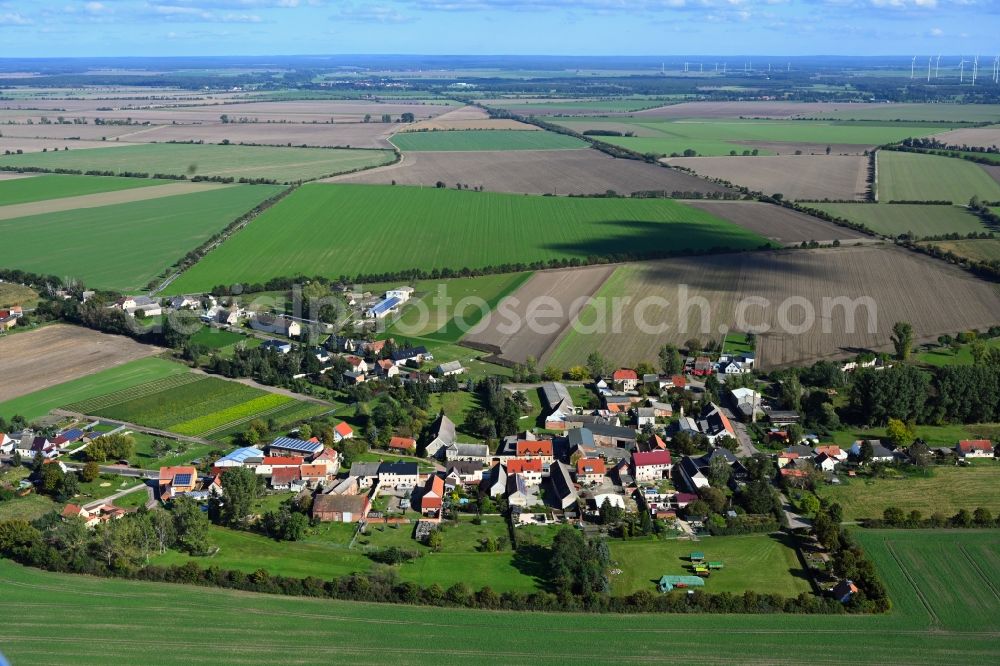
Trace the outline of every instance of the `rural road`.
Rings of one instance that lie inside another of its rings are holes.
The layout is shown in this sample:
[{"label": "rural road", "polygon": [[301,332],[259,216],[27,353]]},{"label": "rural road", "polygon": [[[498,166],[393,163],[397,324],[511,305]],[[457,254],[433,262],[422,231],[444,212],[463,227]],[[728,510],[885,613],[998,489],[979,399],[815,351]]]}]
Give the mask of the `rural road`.
[{"label": "rural road", "polygon": [[150,428],[131,423],[118,420],[111,420],[62,409],[54,409],[51,413],[61,416],[65,416],[80,419],[98,419],[105,423],[107,423],[139,432],[166,438],[200,444],[212,444],[210,440],[195,437],[180,435],[172,432]]},{"label": "rural road", "polygon": [[144,482],[115,493],[104,498],[98,499],[83,505],[82,505],[84,509],[88,509],[109,503],[112,503],[121,497],[148,487]]},{"label": "rural road", "polygon": [[793,511],[791,504],[787,497],[783,492],[780,496],[782,508],[785,513],[788,523],[790,529],[808,528],[812,525],[808,520],[802,517]]}]

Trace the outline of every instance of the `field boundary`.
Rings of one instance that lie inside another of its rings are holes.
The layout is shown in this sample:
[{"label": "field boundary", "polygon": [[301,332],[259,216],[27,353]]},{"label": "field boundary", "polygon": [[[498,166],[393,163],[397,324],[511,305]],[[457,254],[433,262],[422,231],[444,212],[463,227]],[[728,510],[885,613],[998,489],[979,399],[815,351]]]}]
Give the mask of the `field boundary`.
[{"label": "field boundary", "polygon": [[976,560],[968,551],[966,546],[963,544],[959,546],[963,554],[986,584],[996,598],[1000,601],[1000,592],[987,575]]},{"label": "field boundary", "polygon": [[913,579],[906,567],[905,567],[888,539],[884,539],[883,543],[886,549],[900,570],[903,576],[914,591],[916,595],[927,612],[933,624],[937,626],[941,625],[940,619],[930,604],[922,591]]}]

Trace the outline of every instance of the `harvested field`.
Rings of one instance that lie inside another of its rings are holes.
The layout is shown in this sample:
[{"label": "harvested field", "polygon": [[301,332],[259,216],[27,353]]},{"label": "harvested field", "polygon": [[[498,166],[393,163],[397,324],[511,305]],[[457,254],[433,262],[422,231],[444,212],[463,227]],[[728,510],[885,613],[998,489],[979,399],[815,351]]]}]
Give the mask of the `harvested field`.
[{"label": "harvested field", "polygon": [[[0,176],[0,185],[0,207],[72,197],[169,184],[174,181],[118,177],[105,177],[52,174],[32,175],[29,180],[20,179],[21,174],[9,172],[0,172],[0,174],[10,174],[14,178],[4,178]],[[21,182],[11,182],[17,179]]]},{"label": "harvested field", "polygon": [[[142,127],[123,125],[65,124],[49,124],[45,125],[35,123],[31,124],[2,124],[2,133],[5,138],[26,138],[92,141],[101,141],[105,136],[109,142],[116,137],[134,132]],[[76,143],[66,143],[71,149]]]},{"label": "harvested field", "polygon": [[165,125],[152,127],[120,137],[119,141],[139,143],[200,141],[206,143],[219,144],[225,141],[234,144],[255,144],[279,146],[298,146],[368,148],[392,148],[387,138],[404,126],[399,124],[367,123],[305,124],[278,123],[240,124],[205,123],[203,124]]},{"label": "harvested field", "polygon": [[832,155],[795,155],[744,157],[704,157],[667,159],[667,163],[688,168],[703,176],[720,179],[766,194],[781,193],[788,199],[807,199],[811,200],[830,199],[842,200],[849,199],[862,200],[866,193],[867,159],[863,157]]},{"label": "harvested field", "polygon": [[0,181],[7,180],[11,180],[29,178],[35,177],[35,174],[12,172],[0,171]]},{"label": "harvested field", "polygon": [[0,138],[0,156],[7,153],[15,154],[19,151],[23,153],[34,153],[51,152],[68,150],[72,151],[86,149],[109,148],[115,146],[115,142],[89,141],[66,139],[41,139],[17,137],[8,137],[4,132],[4,136]]},{"label": "harvested field", "polygon": [[798,151],[804,156],[821,155],[825,156],[827,147],[831,148],[831,155],[844,156],[863,156],[865,152],[874,148],[875,144],[868,145],[853,143],[824,143],[802,142],[772,141],[753,140],[751,141],[733,141],[733,143],[744,146],[751,149],[756,148],[764,155],[771,154],[785,156],[795,156]]},{"label": "harvested field", "polygon": [[878,166],[879,174],[878,189],[880,202],[903,201],[951,201],[957,204],[966,204],[974,195],[985,201],[1000,200],[1000,181],[994,180],[989,172],[977,164],[965,160],[934,155],[883,150],[878,152]]},{"label": "harvested field", "polygon": [[390,184],[434,186],[439,179],[451,187],[458,182],[489,191],[536,194],[597,194],[612,190],[623,194],[637,191],[696,192],[707,194],[727,191],[724,187],[679,171],[657,167],[637,160],[616,159],[596,150],[545,151],[419,152],[406,153],[400,163],[358,173],[331,178],[327,181],[376,184]]},{"label": "harvested field", "polygon": [[[749,102],[688,102],[640,111],[630,114],[638,118],[674,119],[687,118],[757,118],[784,119],[806,117],[827,117],[839,110],[849,109],[852,105],[840,103],[772,102]],[[897,105],[879,105],[885,107]]]},{"label": "harvested field", "polygon": [[511,130],[542,131],[536,126],[511,120],[497,119],[492,119],[486,111],[477,107],[465,106],[445,113],[433,119],[420,121],[413,124],[404,125],[400,131],[404,132],[446,130],[470,130],[474,129],[491,130]]},{"label": "harvested field", "polygon": [[1000,126],[993,127],[960,129],[947,131],[932,137],[948,145],[978,147],[982,147],[986,148],[1000,146]]},{"label": "harvested field", "polygon": [[700,200],[686,202],[690,205],[732,222],[784,245],[796,245],[804,241],[831,242],[835,240],[845,241],[870,238],[862,233],[824,221],[802,213],[779,206],[755,201],[715,201]]},{"label": "harvested field", "polygon": [[141,344],[127,337],[103,334],[89,329],[59,324],[0,338],[0,375],[6,379],[0,385],[0,403],[24,395],[137,359],[156,354],[163,350],[153,346]]},{"label": "harvested field", "polygon": [[[589,352],[599,351],[615,364],[655,361],[658,348],[667,341],[680,345],[690,338],[717,339],[724,331],[763,326],[757,342],[758,362],[765,369],[855,355],[861,349],[890,350],[890,330],[895,321],[910,321],[918,344],[950,331],[996,326],[1000,304],[1000,285],[987,283],[942,262],[889,246],[866,246],[849,248],[752,253],[621,265],[597,293],[597,300],[578,317],[583,329],[571,331],[543,356],[543,361],[565,368],[584,362]],[[615,321],[607,312],[616,296],[632,298],[621,317],[621,332],[589,333],[586,329],[601,317]],[[830,299],[863,299],[854,312]],[[810,311],[815,315],[813,325],[798,329]],[[666,299],[670,304],[643,301],[647,296]],[[738,304],[744,302],[743,322],[738,319]],[[764,302],[742,301],[750,297],[768,299]],[[637,317],[648,323],[642,331]],[[636,306],[649,303],[645,312]]]},{"label": "harvested field", "polygon": [[135,202],[146,201],[179,195],[191,194],[235,186],[212,183],[177,182],[144,187],[38,201],[28,203],[0,206],[0,220],[5,220],[51,213],[101,207]]},{"label": "harvested field", "polygon": [[1000,165],[979,165],[984,171],[1000,185]]},{"label": "harvested field", "polygon": [[472,129],[457,131],[408,132],[397,134],[392,137],[392,143],[402,151],[498,151],[521,150],[572,150],[589,148],[588,144],[572,136],[546,131],[533,132],[505,129],[481,130]]},{"label": "harvested field", "polygon": [[[515,362],[524,362],[530,357],[540,359],[550,347],[563,333],[585,304],[587,299],[594,295],[615,271],[615,267],[606,265],[574,269],[556,270],[537,272],[513,294],[501,301],[496,310],[483,320],[463,339],[469,342],[497,346],[503,350],[502,358]],[[564,304],[567,310],[558,318],[546,317],[538,321],[547,328],[535,330],[528,326],[510,326],[511,321],[526,321],[539,305],[532,302],[540,298]]]}]

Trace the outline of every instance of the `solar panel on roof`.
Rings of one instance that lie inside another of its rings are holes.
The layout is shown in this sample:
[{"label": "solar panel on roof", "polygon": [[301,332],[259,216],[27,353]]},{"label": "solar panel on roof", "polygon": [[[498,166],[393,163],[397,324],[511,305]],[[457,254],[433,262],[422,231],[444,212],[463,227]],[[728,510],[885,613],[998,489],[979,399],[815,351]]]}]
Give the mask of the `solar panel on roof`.
[{"label": "solar panel on roof", "polygon": [[179,474],[175,475],[173,483],[176,485],[188,485],[191,483],[192,475],[190,474]]}]

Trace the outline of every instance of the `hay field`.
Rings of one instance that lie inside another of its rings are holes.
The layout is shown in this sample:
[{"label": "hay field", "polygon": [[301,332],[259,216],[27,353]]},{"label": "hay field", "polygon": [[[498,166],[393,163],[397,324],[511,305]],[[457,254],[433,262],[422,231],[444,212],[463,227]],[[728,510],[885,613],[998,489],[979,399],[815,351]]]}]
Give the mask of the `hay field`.
[{"label": "hay field", "polygon": [[577,259],[621,253],[645,254],[756,248],[768,243],[765,238],[699,210],[665,199],[583,198],[543,197],[443,189],[362,185],[308,184],[290,194],[179,277],[170,287],[176,293],[198,292],[223,284],[263,282],[273,277],[303,275],[352,276],[389,274],[417,267],[424,270],[475,268],[530,263],[562,258]]},{"label": "hay field", "polygon": [[945,241],[933,241],[926,244],[936,246],[944,250],[973,261],[996,262],[1000,261],[1000,239],[977,239],[973,240]]},{"label": "hay field", "polygon": [[894,200],[909,201],[949,201],[965,205],[973,195],[988,201],[1000,200],[1000,183],[995,180],[979,165],[965,160],[940,156],[892,151],[878,151],[879,178],[878,183],[879,202],[887,203]]},{"label": "hay field", "polygon": [[938,103],[888,104],[858,104],[834,105],[840,108],[824,112],[821,117],[848,120],[899,121],[958,122],[1000,122],[1000,104],[960,104]]},{"label": "hay field", "polygon": [[805,214],[779,206],[755,201],[716,201],[701,200],[689,201],[688,205],[725,219],[783,245],[796,245],[804,241],[814,241],[825,243],[835,240],[846,241],[870,238],[859,232],[827,222]]},{"label": "hay field", "polygon": [[193,176],[209,176],[259,178],[271,179],[286,183],[317,178],[388,163],[394,158],[390,151],[207,145],[161,144],[127,145],[118,144],[118,147],[106,148],[85,152],[81,151],[7,156],[0,157],[0,166],[75,169],[85,171],[91,169],[120,173],[131,172]]},{"label": "hay field", "polygon": [[[129,194],[168,188],[174,196],[58,211],[0,220],[0,238],[19,251],[5,255],[2,263],[6,267],[81,279],[88,287],[131,291],[141,288],[176,261],[263,201],[281,191],[281,186],[264,185],[204,186],[199,183],[176,183],[162,186],[124,191]],[[68,200],[63,199],[22,206],[52,206]],[[200,191],[190,193],[177,193],[193,185]],[[122,193],[108,193],[91,197],[111,197]]]},{"label": "hay field", "polygon": [[498,119],[492,119],[486,111],[477,107],[465,106],[445,113],[433,119],[420,121],[402,126],[400,131],[405,132],[447,130],[509,130],[542,131],[540,127],[512,120]]},{"label": "hay field", "polygon": [[[681,344],[690,338],[717,339],[726,331],[743,328],[738,324],[769,327],[757,337],[758,364],[767,369],[823,359],[854,356],[859,349],[890,350],[890,329],[896,321],[909,321],[913,326],[917,343],[933,340],[940,334],[995,325],[1000,305],[1000,286],[980,281],[961,270],[941,262],[892,247],[870,246],[754,253],[640,263],[620,267],[597,293],[598,300],[582,312],[578,320],[586,327],[608,314],[613,297],[631,297],[631,304],[623,311],[621,332],[593,333],[571,330],[546,353],[544,360],[564,368],[583,362],[591,351],[599,351],[613,362],[627,364],[644,360],[655,361],[658,348],[666,342]],[[843,307],[822,301],[841,297],[852,299],[870,298],[871,310],[861,302],[850,318]],[[670,305],[652,303],[644,312],[637,308],[648,296],[665,298]],[[741,323],[737,318],[739,303],[748,297],[765,298],[769,302],[746,302]],[[815,324],[796,331],[810,310]],[[639,315],[649,324],[648,332],[641,331]]]},{"label": "hay field", "polygon": [[877,233],[888,236],[895,236],[909,234],[917,238],[955,233],[963,235],[989,231],[981,220],[962,206],[906,204],[838,204],[816,203],[809,206],[852,221],[863,224]]},{"label": "hay field", "polygon": [[407,132],[394,135],[390,141],[401,151],[499,151],[524,150],[568,150],[588,148],[588,144],[572,136],[544,131],[526,131],[506,129],[480,130],[473,129],[467,130],[418,132]]},{"label": "hay field", "polygon": [[948,131],[934,136],[934,138],[948,145],[978,147],[990,148],[1000,146],[1000,126],[979,128],[966,128]]},{"label": "hay field", "polygon": [[[464,338],[465,341],[496,346],[502,349],[502,357],[513,362],[525,362],[529,357],[540,359],[585,305],[586,299],[592,297],[615,271],[615,267],[605,265],[573,269],[542,271],[536,273],[515,292],[500,302],[497,308]],[[531,326],[522,325],[512,326],[511,321],[525,322],[536,313],[542,315],[540,298],[553,299],[566,306],[561,316],[537,319],[546,329],[533,330]]]},{"label": "hay field", "polygon": [[0,338],[0,373],[5,379],[0,385],[0,402],[3,402],[160,352],[159,348],[138,343],[127,337],[104,334],[90,329],[59,324]]},{"label": "hay field", "polygon": [[824,155],[795,155],[744,157],[712,157],[676,158],[665,160],[668,164],[688,168],[700,175],[724,180],[766,194],[782,193],[786,199],[805,200],[835,199],[840,200],[863,200],[866,191],[867,159],[859,156]]},{"label": "hay field", "polygon": [[432,187],[440,180],[450,187],[458,183],[491,191],[534,194],[602,194],[609,190],[627,194],[637,191],[696,192],[707,194],[727,191],[724,187],[680,171],[657,167],[637,160],[617,159],[595,150],[575,150],[541,151],[526,150],[520,151],[444,152],[407,152],[397,164],[327,179],[333,182],[414,185]]}]

